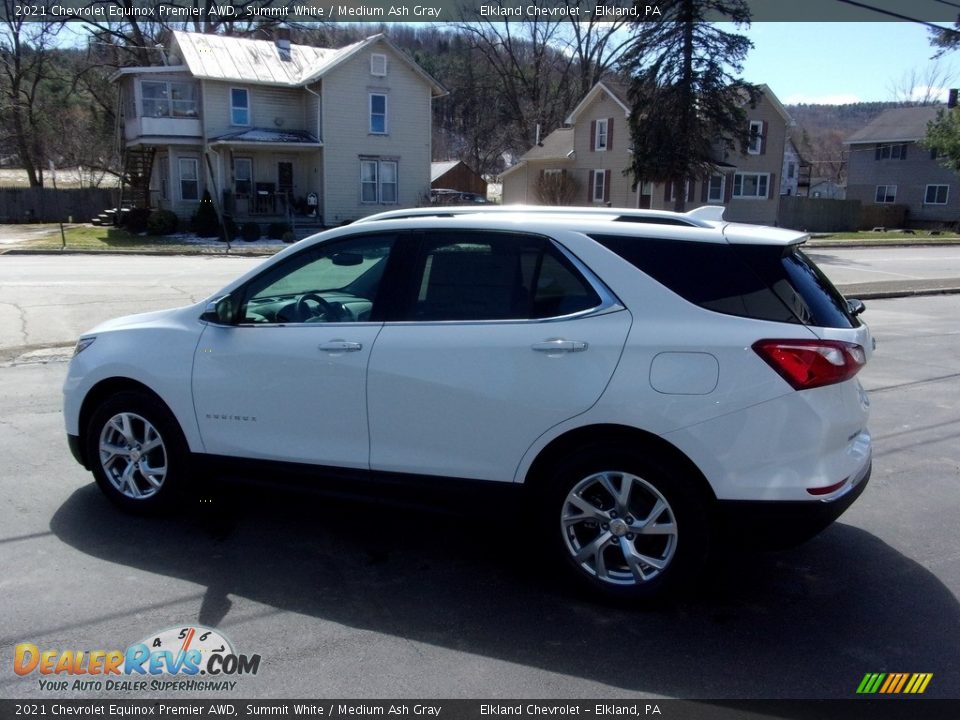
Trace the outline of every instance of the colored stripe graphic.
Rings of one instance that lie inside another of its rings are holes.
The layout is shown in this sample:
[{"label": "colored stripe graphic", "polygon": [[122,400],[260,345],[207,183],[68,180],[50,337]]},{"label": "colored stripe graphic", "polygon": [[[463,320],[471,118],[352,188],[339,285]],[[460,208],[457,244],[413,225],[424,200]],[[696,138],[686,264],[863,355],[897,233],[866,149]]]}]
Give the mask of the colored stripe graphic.
[{"label": "colored stripe graphic", "polygon": [[856,690],[856,694],[923,694],[933,677],[933,673],[866,673]]}]

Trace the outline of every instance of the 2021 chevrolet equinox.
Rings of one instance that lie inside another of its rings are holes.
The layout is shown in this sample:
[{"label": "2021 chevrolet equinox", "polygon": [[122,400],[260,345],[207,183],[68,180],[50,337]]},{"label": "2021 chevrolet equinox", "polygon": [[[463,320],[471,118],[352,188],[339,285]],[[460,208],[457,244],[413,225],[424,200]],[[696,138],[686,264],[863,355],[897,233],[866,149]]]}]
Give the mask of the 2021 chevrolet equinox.
[{"label": "2021 chevrolet equinox", "polygon": [[128,510],[150,510],[171,504],[199,472],[220,465],[310,471],[318,479],[450,482],[466,480],[524,485],[538,531],[570,578],[609,596],[649,600],[672,592],[698,573],[717,527],[783,529],[809,536],[834,521],[864,489],[871,471],[867,397],[856,377],[873,350],[868,328],[858,317],[863,304],[844,299],[800,248],[808,236],[789,230],[725,223],[720,208],[702,208],[683,214],[656,211],[509,207],[431,208],[388,212],[297,242],[198,305],[128,317],[102,324],[80,337],[65,385],[65,423],[71,449],[109,498]]}]

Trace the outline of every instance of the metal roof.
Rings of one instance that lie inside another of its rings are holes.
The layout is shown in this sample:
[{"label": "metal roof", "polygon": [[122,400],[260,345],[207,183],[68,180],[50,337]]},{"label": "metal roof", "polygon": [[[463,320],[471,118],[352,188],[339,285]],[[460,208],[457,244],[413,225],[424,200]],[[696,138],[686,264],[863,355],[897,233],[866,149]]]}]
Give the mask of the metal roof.
[{"label": "metal roof", "polygon": [[288,60],[282,59],[277,44],[270,40],[258,40],[220,35],[174,31],[174,40],[180,55],[192,74],[198,78],[274,85],[299,86],[303,77],[330,62],[333,56],[345,51],[350,47],[337,50],[297,45],[291,45]]},{"label": "metal roof", "polygon": [[446,90],[402,51],[382,35],[375,35],[341,48],[333,49],[291,44],[288,52],[283,54],[274,40],[260,40],[222,35],[174,31],[171,53],[175,61],[183,63],[195,77],[203,79],[294,87],[306,85],[322,78],[326,73],[364,48],[376,44],[382,44],[392,49],[398,60],[405,63],[431,85],[432,95],[436,97],[446,94]]}]

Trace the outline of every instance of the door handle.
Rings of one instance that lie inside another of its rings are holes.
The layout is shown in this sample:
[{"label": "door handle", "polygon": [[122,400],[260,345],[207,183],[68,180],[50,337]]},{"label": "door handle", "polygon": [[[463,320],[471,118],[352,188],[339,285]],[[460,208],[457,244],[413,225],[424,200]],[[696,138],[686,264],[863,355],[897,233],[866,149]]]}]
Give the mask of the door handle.
[{"label": "door handle", "polygon": [[588,349],[588,342],[568,340],[557,338],[535,343],[531,346],[532,350],[549,354],[582,352]]},{"label": "door handle", "polygon": [[356,352],[362,350],[362,344],[360,343],[341,340],[333,340],[319,345],[317,349],[327,352]]}]

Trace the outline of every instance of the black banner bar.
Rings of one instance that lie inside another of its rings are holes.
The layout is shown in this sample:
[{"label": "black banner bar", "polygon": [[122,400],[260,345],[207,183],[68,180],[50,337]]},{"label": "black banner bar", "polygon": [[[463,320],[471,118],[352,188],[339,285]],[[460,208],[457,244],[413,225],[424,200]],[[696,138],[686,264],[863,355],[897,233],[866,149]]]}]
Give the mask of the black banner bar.
[{"label": "black banner bar", "polygon": [[923,718],[927,720],[954,720],[960,716],[960,700],[892,699],[880,700],[754,700],[732,701],[646,700],[408,700],[312,699],[294,700],[83,700],[0,700],[0,720],[32,718],[129,718],[133,717],[174,718],[327,718],[338,720],[372,717],[456,720],[497,720],[505,718],[539,719],[546,718],[661,718],[665,720],[761,720],[765,718],[792,720],[892,720]]},{"label": "black banner bar", "polygon": [[[16,0],[13,4],[0,6],[0,15],[12,14],[17,19],[29,21],[86,21],[99,22],[134,20],[140,22],[229,21],[282,21],[292,23],[328,22],[363,22],[367,23],[497,21],[540,19],[601,20],[658,21],[662,12],[656,0],[522,0],[228,0],[199,3],[189,0],[58,0],[32,2]],[[935,23],[951,25],[959,18],[957,5],[941,0],[838,0],[748,0],[753,22],[876,22],[887,21]]]}]

